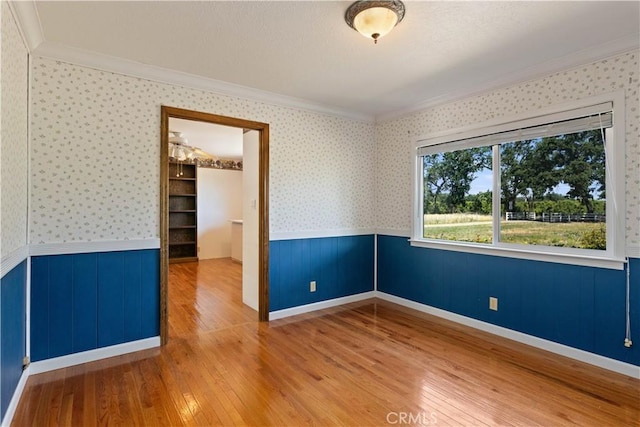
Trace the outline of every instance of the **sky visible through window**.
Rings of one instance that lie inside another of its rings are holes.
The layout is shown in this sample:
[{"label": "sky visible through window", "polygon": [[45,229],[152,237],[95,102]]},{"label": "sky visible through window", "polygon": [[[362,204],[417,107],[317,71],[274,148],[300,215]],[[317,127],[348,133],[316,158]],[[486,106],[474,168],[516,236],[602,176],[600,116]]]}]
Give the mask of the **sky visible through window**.
[{"label": "sky visible through window", "polygon": [[[492,191],[493,183],[493,175],[492,170],[486,168],[476,173],[474,180],[471,183],[470,189],[468,194],[475,195],[484,192],[488,191]],[[562,195],[566,195],[570,188],[567,184],[561,183],[553,188],[552,192],[558,194]]]},{"label": "sky visible through window", "polygon": [[605,173],[604,147],[598,132],[589,131],[553,137],[503,143],[499,147],[500,163],[499,172],[492,170],[492,149],[488,146],[427,155],[423,157],[424,194],[423,199],[423,237],[444,240],[453,240],[480,243],[492,243],[492,217],[495,206],[491,196],[495,180],[500,179],[500,218],[499,241],[509,243],[596,249],[606,249],[605,211],[606,203],[604,191]]}]

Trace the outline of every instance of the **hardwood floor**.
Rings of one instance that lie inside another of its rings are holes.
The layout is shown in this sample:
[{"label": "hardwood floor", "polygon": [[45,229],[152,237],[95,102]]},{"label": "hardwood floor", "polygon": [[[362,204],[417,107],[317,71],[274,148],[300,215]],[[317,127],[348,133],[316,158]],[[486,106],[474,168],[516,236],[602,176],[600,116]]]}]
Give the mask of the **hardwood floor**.
[{"label": "hardwood floor", "polygon": [[640,425],[640,381],[603,370],[376,299],[265,323],[257,323],[257,313],[241,304],[240,266],[227,259],[170,265],[170,340],[168,346],[42,374],[30,377],[14,419],[13,425],[149,425],[273,425],[284,426],[307,425],[534,425],[553,426],[562,425],[623,426]]},{"label": "hardwood floor", "polygon": [[198,263],[170,264],[169,272],[169,339],[182,338],[231,327],[251,322],[257,322],[258,318],[257,312],[242,304],[242,265],[233,261],[229,258],[203,260]]}]

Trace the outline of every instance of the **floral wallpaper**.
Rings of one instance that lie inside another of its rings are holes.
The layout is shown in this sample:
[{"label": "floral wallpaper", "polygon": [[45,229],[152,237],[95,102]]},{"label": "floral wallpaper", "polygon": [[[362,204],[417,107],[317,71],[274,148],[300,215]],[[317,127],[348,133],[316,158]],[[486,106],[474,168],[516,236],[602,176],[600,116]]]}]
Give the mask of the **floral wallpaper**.
[{"label": "floral wallpaper", "polygon": [[375,137],[374,124],[292,109],[175,86],[37,57],[32,60],[31,169],[31,206],[30,243],[41,243],[158,238],[159,234],[160,106],[164,105],[270,123],[270,232],[304,231],[308,232],[347,229],[371,229],[375,227],[374,209]]},{"label": "floral wallpaper", "polygon": [[27,225],[28,146],[27,117],[28,100],[27,96],[28,82],[28,53],[19,32],[7,2],[1,2],[1,78],[0,171],[0,219],[1,233],[0,252],[2,257],[26,245]]},{"label": "floral wallpaper", "polygon": [[420,111],[403,117],[376,124],[377,142],[377,190],[376,221],[379,230],[397,230],[398,234],[407,234],[411,228],[412,190],[411,167],[412,163],[411,148],[418,138],[427,134],[481,123],[501,117],[507,117],[578,99],[624,89],[626,101],[626,166],[625,170],[626,192],[626,238],[628,246],[640,247],[640,108],[639,51],[635,51],[550,75],[546,77]]},{"label": "floral wallpaper", "polygon": [[166,105],[270,123],[270,232],[326,232],[332,230],[378,229],[406,234],[411,226],[411,145],[420,135],[475,124],[585,97],[621,89],[626,92],[626,185],[627,245],[640,245],[640,126],[638,52],[630,52],[542,78],[431,108],[399,118],[373,124],[169,85],[42,58],[33,58],[32,80],[31,221],[30,243],[38,243],[155,238],[159,236],[159,161],[160,105]]}]

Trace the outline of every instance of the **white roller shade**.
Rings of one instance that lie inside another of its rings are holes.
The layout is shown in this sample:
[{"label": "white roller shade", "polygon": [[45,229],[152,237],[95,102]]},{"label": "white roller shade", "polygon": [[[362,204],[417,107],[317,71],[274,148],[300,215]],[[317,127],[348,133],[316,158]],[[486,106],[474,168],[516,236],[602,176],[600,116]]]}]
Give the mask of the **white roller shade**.
[{"label": "white roller shade", "polygon": [[597,129],[609,128],[613,126],[612,102],[597,105],[534,118],[516,122],[507,123],[463,133],[449,135],[422,141],[426,144],[417,149],[417,154],[422,156],[439,152],[447,152],[470,148],[495,145],[501,143],[555,136]]}]

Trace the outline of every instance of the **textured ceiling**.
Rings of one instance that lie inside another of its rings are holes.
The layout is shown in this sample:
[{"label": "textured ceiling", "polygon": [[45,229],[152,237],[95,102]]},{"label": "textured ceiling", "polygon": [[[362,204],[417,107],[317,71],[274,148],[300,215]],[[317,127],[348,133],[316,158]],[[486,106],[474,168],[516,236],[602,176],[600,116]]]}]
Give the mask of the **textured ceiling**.
[{"label": "textured ceiling", "polygon": [[350,2],[316,1],[274,1],[84,2],[56,2],[36,2],[45,42],[73,47],[297,98],[375,117],[405,110],[427,102],[513,82],[531,75],[530,69],[549,73],[556,64],[569,65],[568,57],[585,58],[590,51],[612,54],[631,41],[637,46],[640,38],[640,3],[600,1],[540,2],[406,2],[406,18],[376,45],[358,34],[344,23],[344,14]]},{"label": "textured ceiling", "polygon": [[225,126],[200,121],[186,120],[174,118],[169,118],[169,131],[175,131],[182,132],[187,141],[188,145],[200,148],[210,154],[222,159],[241,160],[243,155],[243,130],[240,128]]}]

